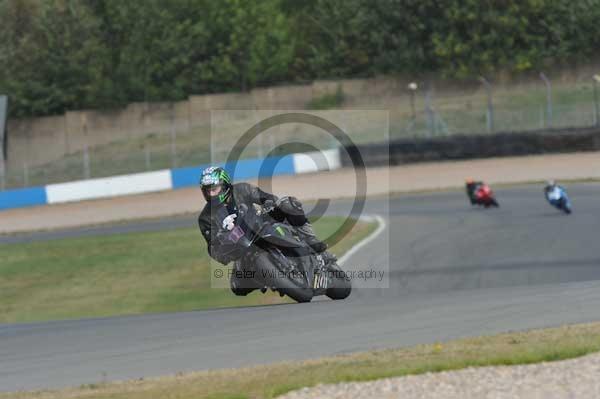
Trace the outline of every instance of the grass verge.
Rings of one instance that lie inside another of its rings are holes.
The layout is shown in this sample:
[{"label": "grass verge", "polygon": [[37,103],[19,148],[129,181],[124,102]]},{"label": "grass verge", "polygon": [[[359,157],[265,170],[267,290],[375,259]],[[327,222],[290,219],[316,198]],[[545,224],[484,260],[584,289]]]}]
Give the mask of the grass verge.
[{"label": "grass verge", "polygon": [[62,398],[133,399],[166,397],[183,399],[272,398],[298,388],[324,383],[335,383],[353,381],[364,381],[397,376],[459,369],[472,366],[509,365],[561,360],[579,356],[600,350],[600,322],[529,331],[507,333],[491,336],[464,339],[400,349],[359,353],[295,363],[290,362],[258,367],[200,372],[144,380],[88,385],[76,388],[54,391],[25,392],[9,394],[0,394],[0,399],[55,399]]},{"label": "grass verge", "polygon": [[[263,294],[255,292],[245,297],[236,297],[227,289],[211,289],[210,264],[204,240],[197,229],[188,228],[156,232],[135,233],[56,240],[21,244],[0,245],[0,323],[28,322],[58,319],[65,319],[193,310],[210,308],[280,303],[287,300],[274,293]],[[359,222],[343,241],[332,248],[333,252],[340,255],[375,229],[375,224]],[[338,217],[326,217],[315,223],[315,230],[320,237],[327,237],[342,224],[345,219]]]}]

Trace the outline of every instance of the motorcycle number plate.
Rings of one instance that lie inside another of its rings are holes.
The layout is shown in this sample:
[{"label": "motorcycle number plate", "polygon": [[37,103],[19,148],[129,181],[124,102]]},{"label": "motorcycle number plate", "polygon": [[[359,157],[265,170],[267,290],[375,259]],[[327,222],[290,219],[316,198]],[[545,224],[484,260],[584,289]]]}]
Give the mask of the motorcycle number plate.
[{"label": "motorcycle number plate", "polygon": [[244,232],[239,226],[235,226],[231,231],[229,234],[229,240],[233,242],[233,243],[237,243],[239,240],[239,239],[243,237],[245,233]]}]

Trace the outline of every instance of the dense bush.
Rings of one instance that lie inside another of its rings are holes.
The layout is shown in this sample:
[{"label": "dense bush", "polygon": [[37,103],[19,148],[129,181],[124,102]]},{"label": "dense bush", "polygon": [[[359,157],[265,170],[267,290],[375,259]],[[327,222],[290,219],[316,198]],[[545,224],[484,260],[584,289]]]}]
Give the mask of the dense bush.
[{"label": "dense bush", "polygon": [[183,99],[192,94],[245,90],[258,86],[323,78],[370,76],[380,74],[437,72],[450,77],[459,77],[501,70],[519,72],[535,69],[550,63],[586,60],[593,56],[600,39],[600,0],[399,0],[267,0],[255,1],[233,0],[0,0],[0,91],[10,95],[12,116],[56,114],[69,109],[116,107],[132,101],[170,101]]}]

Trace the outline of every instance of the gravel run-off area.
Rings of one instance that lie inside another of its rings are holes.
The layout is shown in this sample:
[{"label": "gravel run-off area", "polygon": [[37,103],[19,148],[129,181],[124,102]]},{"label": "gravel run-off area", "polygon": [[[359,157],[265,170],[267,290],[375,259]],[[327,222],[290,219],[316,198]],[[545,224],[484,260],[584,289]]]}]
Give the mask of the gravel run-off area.
[{"label": "gravel run-off area", "polygon": [[470,368],[460,370],[384,379],[361,383],[346,383],[330,385],[321,385],[311,388],[306,388],[283,395],[278,399],[314,399],[318,398],[341,399],[367,398],[388,399],[392,398],[413,399],[560,399],[566,398],[589,399],[600,398],[600,354],[593,354],[578,358],[562,361],[525,365]]}]

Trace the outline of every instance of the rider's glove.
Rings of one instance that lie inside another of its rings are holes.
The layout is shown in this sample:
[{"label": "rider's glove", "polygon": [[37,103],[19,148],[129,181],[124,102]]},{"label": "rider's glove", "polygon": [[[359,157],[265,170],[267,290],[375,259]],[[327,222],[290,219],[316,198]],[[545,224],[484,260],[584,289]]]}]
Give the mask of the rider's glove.
[{"label": "rider's glove", "polygon": [[230,231],[234,228],[234,224],[235,218],[238,216],[235,214],[231,214],[224,218],[224,219],[222,223],[222,228],[227,230]]},{"label": "rider's glove", "polygon": [[267,199],[263,204],[263,208],[265,212],[270,212],[275,208],[275,204],[273,200]]}]

